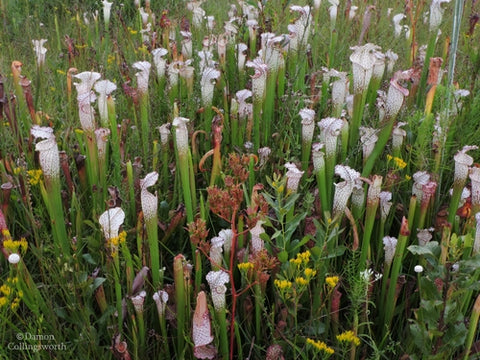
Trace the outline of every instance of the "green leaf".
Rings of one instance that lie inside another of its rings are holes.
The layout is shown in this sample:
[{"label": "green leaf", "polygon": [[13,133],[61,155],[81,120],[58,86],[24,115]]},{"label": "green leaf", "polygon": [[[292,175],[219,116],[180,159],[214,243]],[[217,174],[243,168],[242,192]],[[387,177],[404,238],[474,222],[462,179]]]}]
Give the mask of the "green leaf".
[{"label": "green leaf", "polygon": [[280,252],[277,256],[280,262],[283,263],[287,262],[288,260],[288,252],[284,250]]},{"label": "green leaf", "polygon": [[106,281],[106,278],[101,277],[97,277],[96,279],[95,277],[93,284],[90,285],[90,286],[92,290],[96,290],[102,283]]},{"label": "green leaf", "polygon": [[98,263],[96,263],[91,255],[92,254],[87,253],[82,255],[83,259],[88,263],[92,265],[96,265]]},{"label": "green leaf", "polygon": [[438,242],[432,241],[423,246],[415,245],[410,246],[406,249],[412,253],[412,254],[417,255],[428,255],[433,257],[437,256],[435,254],[436,250],[438,250]]}]

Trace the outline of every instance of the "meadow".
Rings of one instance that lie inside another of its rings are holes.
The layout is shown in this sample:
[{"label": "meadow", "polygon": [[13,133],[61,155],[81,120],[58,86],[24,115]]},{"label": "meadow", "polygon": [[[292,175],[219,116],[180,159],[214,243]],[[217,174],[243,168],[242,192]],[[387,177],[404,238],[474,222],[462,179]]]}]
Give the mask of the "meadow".
[{"label": "meadow", "polygon": [[476,1],[446,0],[390,0],[150,1],[62,1],[0,0],[0,251],[0,359],[477,359],[480,352],[480,126],[480,36],[478,26],[480,6]]}]

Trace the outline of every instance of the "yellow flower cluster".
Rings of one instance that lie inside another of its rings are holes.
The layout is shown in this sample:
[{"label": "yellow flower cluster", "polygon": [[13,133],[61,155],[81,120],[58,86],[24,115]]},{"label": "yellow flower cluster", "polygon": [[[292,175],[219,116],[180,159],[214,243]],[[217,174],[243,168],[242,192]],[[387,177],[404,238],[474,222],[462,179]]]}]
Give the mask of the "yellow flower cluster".
[{"label": "yellow flower cluster", "polygon": [[296,277],[295,279],[295,283],[300,286],[304,286],[308,284],[309,282],[308,280],[303,277]]},{"label": "yellow flower cluster", "polygon": [[307,338],[306,343],[310,345],[315,349],[318,351],[322,351],[327,354],[330,355],[334,354],[334,349],[328,346],[327,345],[327,344],[321,341],[317,341],[309,338]]},{"label": "yellow flower cluster", "polygon": [[333,288],[337,285],[339,281],[339,277],[337,276],[328,276],[330,277],[326,277],[325,280],[326,284],[331,288]]},{"label": "yellow flower cluster", "polygon": [[284,279],[285,280],[280,280],[276,279],[274,282],[274,284],[279,290],[284,291],[290,289],[292,286],[292,282]]},{"label": "yellow flower cluster", "polygon": [[[27,250],[28,246],[28,244],[25,238],[21,238],[20,240],[14,240],[12,239],[8,230],[4,230],[3,233],[4,239],[3,243],[3,247],[13,253],[21,251],[22,254],[25,254]],[[8,235],[5,234],[8,232]]]},{"label": "yellow flower cluster", "polygon": [[7,278],[6,282],[0,287],[0,308],[7,306],[10,302],[10,307],[12,311],[15,311],[18,307],[23,296],[23,292],[16,289],[16,285],[18,281],[17,276],[12,278]]},{"label": "yellow flower cluster", "polygon": [[314,270],[310,268],[306,268],[304,271],[305,276],[309,279],[313,278],[316,274],[316,270]]},{"label": "yellow flower cluster", "polygon": [[238,266],[239,270],[242,271],[248,272],[249,270],[253,269],[254,266],[253,263],[249,262],[245,262],[243,263],[239,263]]},{"label": "yellow flower cluster", "polygon": [[309,250],[306,251],[302,253],[298,253],[295,259],[290,259],[290,263],[295,265],[299,266],[302,264],[306,264],[309,262],[311,254]]},{"label": "yellow flower cluster", "polygon": [[126,241],[127,233],[124,231],[123,231],[116,237],[114,237],[107,240],[107,246],[111,249],[111,253],[112,257],[115,257],[117,254],[118,246]]},{"label": "yellow flower cluster", "polygon": [[38,170],[28,170],[27,172],[30,185],[37,185],[40,181],[42,173],[42,170],[40,169]]},{"label": "yellow flower cluster", "polygon": [[115,55],[113,54],[109,54],[107,57],[107,64],[109,64],[109,65],[113,63],[116,59]]},{"label": "yellow flower cluster", "polygon": [[397,167],[399,169],[403,169],[406,167],[407,163],[402,159],[398,157],[394,157],[390,155],[387,155],[387,161],[389,161],[393,160],[395,167]]},{"label": "yellow flower cluster", "polygon": [[337,340],[340,342],[348,343],[352,343],[356,346],[359,346],[360,344],[360,339],[356,336],[352,330],[348,330],[336,336]]}]

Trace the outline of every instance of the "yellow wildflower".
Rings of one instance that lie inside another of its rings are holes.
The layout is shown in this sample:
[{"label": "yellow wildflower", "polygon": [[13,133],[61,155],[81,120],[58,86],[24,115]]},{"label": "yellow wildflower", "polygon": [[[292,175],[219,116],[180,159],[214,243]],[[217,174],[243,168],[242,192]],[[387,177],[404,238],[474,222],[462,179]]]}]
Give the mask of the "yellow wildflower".
[{"label": "yellow wildflower", "polygon": [[61,75],[66,75],[66,72],[60,69],[57,69],[56,72]]},{"label": "yellow wildflower", "polygon": [[360,344],[360,339],[356,336],[352,330],[348,330],[336,336],[336,337],[339,342],[352,343],[356,346],[359,346]]},{"label": "yellow wildflower", "polygon": [[301,277],[296,277],[295,279],[295,283],[299,285],[300,286],[304,286],[308,284],[308,282],[305,278]]},{"label": "yellow wildflower", "polygon": [[326,277],[325,281],[330,288],[334,288],[337,284],[339,281],[339,277],[337,276],[328,276],[330,277]]},{"label": "yellow wildflower", "polygon": [[405,175],[405,179],[408,181],[411,180],[411,175],[410,177],[407,173],[407,175]]},{"label": "yellow wildflower", "polygon": [[25,238],[21,238],[18,242],[17,240],[19,246],[24,254],[25,253],[26,253],[28,247],[28,243]]},{"label": "yellow wildflower", "polygon": [[8,285],[4,284],[0,287],[0,292],[4,294],[5,296],[9,296],[11,294],[12,290]]},{"label": "yellow wildflower", "polygon": [[11,235],[8,229],[3,229],[2,231],[2,235],[5,239],[4,238],[4,243],[7,239],[11,239]]},{"label": "yellow wildflower", "polygon": [[274,282],[275,286],[278,286],[276,287],[280,289],[278,290],[287,290],[291,288],[293,283],[287,280],[280,280],[276,279]]},{"label": "yellow wildflower", "polygon": [[8,299],[6,297],[2,296],[1,298],[0,296],[0,308],[4,306],[8,303]]},{"label": "yellow wildflower", "polygon": [[41,169],[37,170],[28,170],[27,172],[29,179],[30,186],[31,185],[37,185],[41,179],[42,171]]},{"label": "yellow wildflower", "polygon": [[146,54],[148,53],[148,49],[145,44],[142,44],[139,48],[138,46],[137,52],[144,53],[142,54]]},{"label": "yellow wildflower", "polygon": [[20,167],[16,167],[13,169],[13,173],[16,175],[19,175],[21,172],[22,168]]},{"label": "yellow wildflower", "polygon": [[393,156],[389,154],[387,154],[387,161],[391,161],[393,158]]},{"label": "yellow wildflower", "polygon": [[304,263],[308,263],[310,259],[310,256],[311,254],[309,250],[306,251],[302,253],[300,253],[296,256],[299,257],[303,262]]},{"label": "yellow wildflower", "polygon": [[8,240],[4,240],[3,245],[3,247],[11,252],[18,252],[19,248],[21,248],[22,252],[25,253],[27,249],[28,245],[28,244],[25,238],[21,238],[23,239],[17,241],[10,238]]},{"label": "yellow wildflower", "polygon": [[114,54],[109,54],[107,57],[107,64],[112,64],[115,60],[116,58]]},{"label": "yellow wildflower", "polygon": [[134,35],[138,33],[139,32],[130,27],[128,27],[128,32],[129,30],[130,34]]},{"label": "yellow wildflower", "polygon": [[315,276],[316,274],[316,270],[314,270],[310,268],[306,268],[304,271],[305,275],[307,278],[311,278]]},{"label": "yellow wildflower", "polygon": [[21,300],[19,299],[21,298],[16,297],[12,302],[10,306],[12,311],[15,311],[19,306]]},{"label": "yellow wildflower", "polygon": [[297,257],[298,258],[292,259],[290,259],[290,263],[291,263],[297,266],[301,265],[302,261],[301,259]]},{"label": "yellow wildflower", "polygon": [[312,346],[312,347],[318,351],[322,351],[327,354],[330,355],[334,354],[334,349],[327,346],[327,344],[321,341],[317,341],[309,338],[307,338],[306,343]]},{"label": "yellow wildflower", "polygon": [[404,169],[406,167],[407,163],[402,159],[398,157],[394,157],[393,159],[396,167],[398,167],[400,169]]},{"label": "yellow wildflower", "polygon": [[253,263],[249,262],[245,262],[243,263],[239,263],[238,266],[239,270],[242,271],[248,271],[254,267]]}]

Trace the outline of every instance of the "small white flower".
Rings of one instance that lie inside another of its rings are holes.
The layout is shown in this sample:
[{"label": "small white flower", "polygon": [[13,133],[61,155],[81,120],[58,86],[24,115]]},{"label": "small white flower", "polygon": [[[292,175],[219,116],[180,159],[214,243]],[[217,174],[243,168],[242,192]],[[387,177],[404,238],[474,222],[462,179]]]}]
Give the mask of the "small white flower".
[{"label": "small white flower", "polygon": [[[383,276],[382,274],[374,272],[373,270],[369,268],[370,269],[365,269],[364,271],[360,272],[360,278],[368,285],[381,279]],[[371,279],[373,275],[373,280]]]},{"label": "small white flower", "polygon": [[424,270],[423,266],[419,265],[417,265],[414,267],[414,271],[419,274],[420,272],[421,274]]},{"label": "small white flower", "polygon": [[19,254],[15,253],[13,253],[8,256],[8,262],[11,264],[15,264],[19,263],[21,259]]}]

